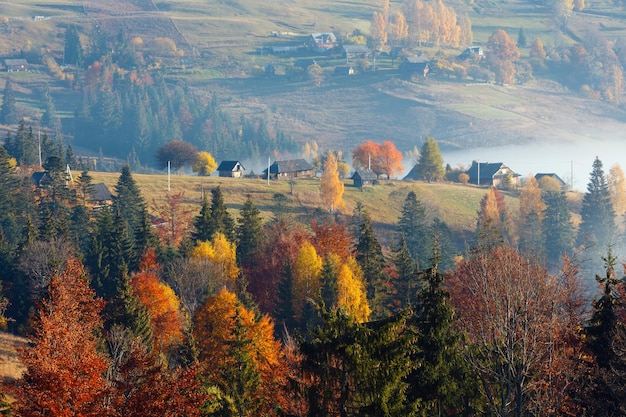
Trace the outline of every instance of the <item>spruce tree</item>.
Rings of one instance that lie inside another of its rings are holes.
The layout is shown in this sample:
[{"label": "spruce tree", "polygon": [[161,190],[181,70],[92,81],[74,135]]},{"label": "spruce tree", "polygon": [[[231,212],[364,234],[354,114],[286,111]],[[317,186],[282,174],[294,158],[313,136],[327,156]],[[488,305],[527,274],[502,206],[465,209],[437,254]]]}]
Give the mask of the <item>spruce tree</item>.
[{"label": "spruce tree", "polygon": [[208,230],[209,240],[212,239],[216,232],[220,232],[225,235],[228,240],[232,242],[234,241],[234,231],[235,233],[234,221],[228,212],[224,202],[223,195],[219,186],[211,190],[212,195],[210,216],[208,226]]},{"label": "spruce tree", "polygon": [[121,170],[121,174],[115,187],[116,193],[112,209],[114,213],[119,213],[120,220],[126,229],[132,250],[128,266],[130,272],[137,269],[140,257],[145,253],[148,247],[156,245],[156,241],[153,233],[151,229],[148,217],[147,206],[135,181],[131,174],[129,166],[125,165]]},{"label": "spruce tree", "polygon": [[420,404],[424,415],[441,415],[448,413],[455,415],[465,415],[469,411],[468,406],[478,395],[478,381],[470,381],[471,373],[463,357],[461,350],[461,333],[455,328],[454,313],[449,294],[443,288],[443,276],[439,271],[436,263],[430,268],[419,273],[426,284],[419,295],[419,305],[411,319],[411,323],[417,330],[417,348],[412,356],[412,361],[416,366],[408,378],[410,386],[408,393],[409,401]]},{"label": "spruce tree", "polygon": [[388,290],[386,286],[387,277],[384,271],[386,263],[380,244],[374,233],[369,215],[366,212],[364,221],[360,228],[359,239],[356,248],[356,259],[362,269],[366,283],[367,298],[375,317],[380,318],[386,316],[388,312]]},{"label": "spruce tree", "polygon": [[193,242],[204,241],[211,241],[210,231],[211,211],[210,204],[207,196],[205,195],[202,202],[200,211],[199,215],[195,217],[193,222],[194,230],[191,235]]},{"label": "spruce tree", "polygon": [[414,260],[418,262],[418,265],[429,265],[429,259],[431,256],[430,236],[426,222],[426,214],[425,209],[420,200],[418,200],[415,192],[411,191],[405,199],[398,225],[399,232],[403,235],[410,253]]},{"label": "spruce tree", "polygon": [[76,25],[72,25],[66,29],[65,35],[64,54],[64,64],[71,64],[75,65],[79,67],[83,65],[83,51]]},{"label": "spruce tree", "polygon": [[237,221],[236,235],[237,245],[237,258],[240,265],[244,266],[251,265],[261,249],[264,247],[264,241],[265,237],[263,231],[262,219],[260,214],[260,210],[253,203],[249,194],[240,211],[240,215]]},{"label": "spruce tree", "polygon": [[414,307],[415,305],[417,292],[421,289],[418,279],[416,263],[411,256],[403,233],[398,247],[394,252],[393,259],[396,269],[397,277],[395,283],[396,296],[398,303],[398,308]]},{"label": "spruce tree", "polygon": [[18,119],[16,107],[16,99],[11,79],[7,76],[5,83],[5,86],[3,94],[2,104],[0,108],[0,123],[7,125],[11,125],[17,123]]},{"label": "spruce tree", "polygon": [[577,244],[591,247],[592,259],[599,259],[602,252],[614,241],[616,228],[615,221],[615,215],[613,207],[606,177],[603,170],[602,162],[596,157],[587,187],[587,191],[584,196],[581,211],[581,222],[578,233],[578,239]]},{"label": "spruce tree", "polygon": [[44,103],[44,110],[41,119],[41,125],[45,127],[56,129],[60,127],[60,121],[58,117],[52,96],[50,94],[50,90],[48,85],[46,84],[44,91],[43,97]]},{"label": "spruce tree", "polygon": [[573,245],[575,232],[574,227],[571,221],[571,214],[567,202],[566,194],[562,191],[546,191],[543,195],[543,199],[546,205],[544,213],[544,219],[542,223],[544,243],[545,241],[546,259],[548,265],[556,265],[560,264],[560,260],[563,255],[571,253]]}]

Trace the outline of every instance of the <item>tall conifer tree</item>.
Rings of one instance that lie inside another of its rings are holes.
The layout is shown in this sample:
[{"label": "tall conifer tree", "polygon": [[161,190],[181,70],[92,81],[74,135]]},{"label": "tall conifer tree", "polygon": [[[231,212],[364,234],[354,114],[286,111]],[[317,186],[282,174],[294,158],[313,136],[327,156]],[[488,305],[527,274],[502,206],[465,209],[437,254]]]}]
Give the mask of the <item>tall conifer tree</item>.
[{"label": "tall conifer tree", "polygon": [[388,289],[386,285],[387,278],[384,270],[386,263],[380,243],[374,233],[369,215],[366,212],[363,224],[360,227],[359,239],[356,248],[356,259],[362,269],[366,283],[367,298],[376,318],[380,318],[386,316],[388,311]]},{"label": "tall conifer tree", "polygon": [[8,125],[17,123],[18,119],[16,109],[16,99],[11,79],[7,76],[4,90],[3,95],[2,104],[0,108],[0,123]]},{"label": "tall conifer tree", "polygon": [[428,227],[426,223],[426,211],[421,201],[417,199],[415,192],[411,191],[406,197],[398,223],[399,232],[403,235],[410,253],[414,260],[418,262],[418,265],[429,265],[429,260],[431,253],[430,237],[428,231]]}]

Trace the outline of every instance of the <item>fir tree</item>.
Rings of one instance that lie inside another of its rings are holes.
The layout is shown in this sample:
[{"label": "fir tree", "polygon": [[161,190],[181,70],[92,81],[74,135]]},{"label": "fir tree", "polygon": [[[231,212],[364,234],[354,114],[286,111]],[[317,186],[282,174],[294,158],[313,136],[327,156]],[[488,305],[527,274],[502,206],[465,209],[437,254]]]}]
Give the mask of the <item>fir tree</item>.
[{"label": "fir tree", "polygon": [[460,349],[461,335],[454,325],[454,314],[449,295],[443,288],[443,276],[439,271],[435,259],[433,267],[421,272],[425,285],[419,295],[419,307],[410,321],[418,332],[416,354],[412,355],[412,360],[417,366],[408,379],[410,386],[408,397],[410,401],[422,404],[424,415],[441,415],[451,412],[455,415],[465,415],[466,407],[470,400],[478,397],[477,387],[478,381],[469,382],[470,372],[464,360]]},{"label": "fir tree", "polygon": [[11,79],[7,76],[5,83],[5,86],[3,94],[2,104],[0,108],[0,123],[7,125],[11,125],[18,122],[18,118],[16,108],[16,99]]},{"label": "fir tree", "polygon": [[260,210],[253,203],[249,194],[240,211],[240,215],[237,221],[236,235],[237,239],[237,258],[240,265],[244,266],[251,265],[261,249],[264,247],[264,241],[265,237],[263,231],[262,219],[260,214]]},{"label": "fir tree", "polygon": [[208,230],[209,240],[212,239],[216,232],[222,232],[230,242],[234,241],[234,221],[228,212],[224,202],[223,195],[219,186],[211,190],[212,195],[210,216],[208,226]]},{"label": "fir tree", "polygon": [[394,252],[393,257],[393,261],[395,265],[397,274],[395,285],[396,293],[396,297],[399,303],[398,308],[414,307],[417,293],[420,289],[417,273],[416,263],[411,256],[403,233],[398,247]]},{"label": "fir tree", "polygon": [[526,47],[527,45],[527,43],[526,36],[522,27],[521,26],[518,33],[518,37],[517,46],[520,47]]},{"label": "fir tree", "polygon": [[567,202],[566,194],[562,191],[546,191],[543,195],[543,199],[546,205],[542,224],[543,232],[543,238],[545,243],[546,257],[548,264],[556,265],[560,264],[560,259],[563,255],[571,253],[574,239],[574,227],[571,221],[571,214]]},{"label": "fir tree", "polygon": [[72,64],[81,67],[83,63],[83,51],[78,32],[76,26],[72,25],[66,29],[65,35],[64,54],[64,64]]},{"label": "fir tree", "polygon": [[52,96],[50,94],[50,87],[46,84],[43,95],[44,105],[44,110],[41,119],[41,126],[57,129],[60,127],[60,121],[58,117]]},{"label": "fir tree", "polygon": [[615,222],[615,215],[608,186],[608,183],[604,173],[601,161],[596,157],[593,164],[593,169],[590,175],[590,181],[587,186],[587,191],[584,196],[581,211],[581,222],[578,233],[578,244],[589,247],[593,246],[592,253],[596,255],[591,258],[598,259],[603,250],[613,242],[616,227]]},{"label": "fir tree", "polygon": [[417,198],[415,193],[411,190],[405,199],[401,216],[398,222],[399,232],[403,235],[412,258],[418,262],[418,265],[428,265],[430,256],[430,241],[426,219],[425,209],[421,202]]},{"label": "fir tree", "polygon": [[135,181],[127,164],[121,169],[121,174],[115,187],[116,195],[114,198],[113,209],[114,213],[119,213],[120,219],[126,228],[130,245],[132,249],[130,261],[128,265],[130,271],[136,270],[140,258],[146,251],[149,246],[156,246],[155,238],[150,226],[148,218],[147,206]]},{"label": "fir tree", "polygon": [[366,283],[367,297],[368,301],[372,307],[375,317],[379,318],[387,315],[388,309],[388,289],[386,285],[387,278],[384,271],[386,263],[380,244],[374,233],[369,215],[365,214],[365,219],[360,229],[359,238],[356,248],[356,259],[362,269]]},{"label": "fir tree", "polygon": [[193,222],[194,230],[192,233],[192,239],[194,242],[203,241],[211,241],[210,231],[211,208],[206,194],[203,199],[199,215],[195,217]]}]

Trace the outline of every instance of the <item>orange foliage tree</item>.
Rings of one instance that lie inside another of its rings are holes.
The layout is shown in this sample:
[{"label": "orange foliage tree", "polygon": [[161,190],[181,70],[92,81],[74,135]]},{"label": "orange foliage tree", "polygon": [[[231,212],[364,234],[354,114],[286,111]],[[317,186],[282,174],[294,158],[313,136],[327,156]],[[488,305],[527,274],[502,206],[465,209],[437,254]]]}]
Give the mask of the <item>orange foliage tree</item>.
[{"label": "orange foliage tree", "polygon": [[389,178],[393,175],[402,172],[403,168],[402,163],[402,153],[398,150],[393,142],[389,141],[384,141],[381,145],[372,141],[368,141],[353,150],[353,163],[356,168],[369,168],[378,175],[385,175]]},{"label": "orange foliage tree", "polygon": [[322,201],[326,208],[332,212],[336,210],[339,211],[344,211],[346,207],[343,199],[344,187],[344,183],[340,180],[339,176],[337,159],[335,155],[332,151],[328,151],[324,165],[324,169],[321,177],[320,190]]},{"label": "orange foliage tree", "polygon": [[96,417],[106,415],[104,407],[107,386],[104,376],[109,361],[98,350],[98,332],[103,325],[99,314],[105,303],[100,299],[95,298],[95,292],[89,287],[84,268],[76,258],[68,260],[62,272],[52,278],[49,288],[49,297],[41,302],[37,316],[34,322],[34,335],[31,339],[32,347],[27,347],[20,352],[20,358],[27,371],[18,382],[13,393],[15,397],[14,410],[16,416],[29,416]]},{"label": "orange foliage tree", "polygon": [[274,326],[268,316],[257,318],[253,312],[246,309],[233,293],[223,289],[215,295],[208,297],[204,305],[197,310],[194,319],[193,334],[197,343],[198,355],[208,390],[215,394],[215,399],[209,406],[215,411],[220,411],[224,415],[253,416],[275,416],[285,404],[287,396],[285,391],[286,371],[283,355],[279,342],[274,339]]},{"label": "orange foliage tree", "polygon": [[150,318],[150,322],[153,333],[155,348],[159,351],[166,349],[182,340],[183,333],[182,329],[183,325],[180,309],[180,302],[173,289],[159,279],[159,266],[156,259],[156,255],[153,249],[149,249],[140,262],[140,271],[132,275],[131,284],[133,292],[146,307]]},{"label": "orange foliage tree", "polygon": [[343,223],[336,221],[327,221],[321,224],[312,219],[311,226],[314,234],[310,239],[311,244],[314,246],[319,256],[324,259],[331,254],[337,255],[341,260],[345,260],[351,255],[352,237],[348,230],[347,226]]}]

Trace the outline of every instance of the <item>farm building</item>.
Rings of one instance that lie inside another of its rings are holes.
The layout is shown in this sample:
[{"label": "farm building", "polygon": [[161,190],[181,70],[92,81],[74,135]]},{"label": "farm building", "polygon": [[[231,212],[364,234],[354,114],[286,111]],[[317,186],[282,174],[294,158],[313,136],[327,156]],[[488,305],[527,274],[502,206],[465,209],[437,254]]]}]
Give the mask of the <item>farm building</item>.
[{"label": "farm building", "polygon": [[228,177],[239,178],[243,177],[245,169],[243,165],[238,161],[222,161],[217,169],[219,177]]},{"label": "farm building", "polygon": [[96,183],[98,184],[93,184],[89,193],[88,202],[95,208],[111,205],[113,201],[113,197],[110,191],[107,186],[103,183]]},{"label": "farm building", "polygon": [[357,169],[354,173],[351,178],[353,181],[353,185],[356,187],[362,188],[366,186],[371,186],[375,184],[378,180],[378,176],[374,172],[369,169]]},{"label": "farm building", "polygon": [[417,55],[408,57],[399,65],[399,70],[404,77],[409,78],[414,76],[419,77],[426,77],[430,70],[430,61],[426,56],[422,55]]},{"label": "farm building", "polygon": [[566,190],[567,188],[567,183],[560,178],[557,174],[553,173],[538,173],[534,176],[537,181],[539,181],[543,178],[548,177],[553,179],[558,183],[562,190]]},{"label": "farm building", "polygon": [[29,67],[29,65],[26,59],[5,59],[4,61],[7,72],[26,71],[28,71]]},{"label": "farm building", "polygon": [[336,37],[333,33],[312,33],[308,38],[305,44],[306,47],[311,50],[318,53],[325,53],[329,51],[338,45]]},{"label": "farm building", "polygon": [[[313,177],[316,172],[316,168],[305,160],[302,159],[293,160],[275,161],[269,168],[269,176],[274,179],[287,178],[294,178]],[[268,169],[263,170],[263,177],[268,177]]]},{"label": "farm building", "polygon": [[370,54],[370,49],[365,45],[356,45],[351,44],[347,45],[342,45],[342,55],[346,58],[347,63],[350,58],[365,58]]},{"label": "farm building", "polygon": [[501,162],[495,163],[485,163],[473,161],[471,167],[465,172],[469,177],[469,183],[482,186],[493,186],[499,188],[505,188],[509,187],[514,188],[518,188],[520,181],[520,175],[516,173]]}]

